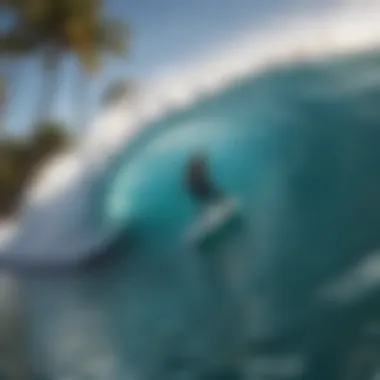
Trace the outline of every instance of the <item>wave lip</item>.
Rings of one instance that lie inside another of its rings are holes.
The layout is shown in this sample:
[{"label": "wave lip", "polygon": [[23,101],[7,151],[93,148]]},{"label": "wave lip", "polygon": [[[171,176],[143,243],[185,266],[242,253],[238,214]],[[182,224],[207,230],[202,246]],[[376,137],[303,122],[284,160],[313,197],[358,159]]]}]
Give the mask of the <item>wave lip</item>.
[{"label": "wave lip", "polygon": [[172,112],[187,108],[203,96],[221,91],[235,81],[265,69],[268,65],[294,62],[299,60],[322,59],[332,55],[348,53],[380,47],[380,27],[376,16],[380,11],[380,2],[344,2],[342,6],[326,11],[316,18],[312,15],[307,15],[300,19],[285,17],[277,20],[276,25],[261,31],[246,32],[244,38],[231,42],[222,49],[215,49],[214,53],[201,57],[180,68],[167,68],[139,92],[131,105],[130,100],[122,101],[117,107],[102,114],[97,118],[90,129],[91,133],[83,141],[82,149],[91,156],[96,152],[95,160],[101,161],[109,157],[141,130],[141,126],[154,121]]}]

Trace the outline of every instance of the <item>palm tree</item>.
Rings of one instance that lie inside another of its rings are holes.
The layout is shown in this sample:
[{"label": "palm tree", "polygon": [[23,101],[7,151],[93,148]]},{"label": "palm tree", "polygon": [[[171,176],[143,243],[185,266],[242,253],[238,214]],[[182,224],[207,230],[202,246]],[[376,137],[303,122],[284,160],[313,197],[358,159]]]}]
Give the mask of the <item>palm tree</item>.
[{"label": "palm tree", "polygon": [[[74,56],[80,69],[81,77],[87,80],[98,72],[102,65],[102,57],[109,55],[124,57],[127,51],[127,40],[129,32],[124,23],[103,17],[101,13],[103,0],[0,0],[0,6],[8,6],[16,13],[15,24],[10,32],[0,36],[0,56],[6,54],[10,56],[32,54],[36,53],[41,57],[43,72],[43,83],[37,111],[38,122],[47,121],[53,104],[59,81],[59,67],[63,57],[70,54]],[[85,118],[86,113],[85,98],[86,80],[82,84],[76,88],[78,99],[75,103],[77,110],[78,125],[84,124],[80,120]]]},{"label": "palm tree", "polygon": [[[43,42],[37,32],[31,20],[33,19],[28,11],[27,5],[30,5],[34,4],[34,0],[29,1],[21,0],[1,0],[0,7],[5,8],[13,14],[14,21],[12,26],[4,33],[0,36],[0,56],[2,61],[7,63],[2,65],[3,72],[7,70],[6,66],[10,67],[15,58],[32,54],[41,49]],[[6,84],[8,84],[10,78],[7,78]],[[35,6],[33,9],[37,9]],[[8,77],[9,75],[4,76]]]},{"label": "palm tree", "polygon": [[27,55],[36,50],[39,42],[31,32],[20,12],[19,6],[20,0],[0,0],[0,12],[5,12],[5,15],[15,22],[12,24],[4,31],[0,34],[0,122],[3,122],[3,118],[6,106],[10,81],[13,79],[13,64],[15,59]]},{"label": "palm tree", "polygon": [[[44,82],[40,102],[38,116],[42,118],[49,114],[58,83],[59,65],[63,56],[73,54],[81,67],[82,75],[91,75],[96,73],[101,66],[101,58],[108,54],[124,56],[126,52],[126,38],[128,32],[124,24],[115,20],[106,19],[101,15],[102,1],[98,0],[6,0],[17,3],[17,8],[21,16],[20,18],[21,30],[28,30],[29,37],[34,43],[34,50],[40,51],[44,73]],[[81,102],[77,102],[79,109],[83,109]]]},{"label": "palm tree", "polygon": [[[82,10],[82,19],[72,20],[69,28],[70,46],[79,64],[80,72],[83,79],[82,83],[78,86],[76,91],[78,96],[76,103],[77,111],[77,122],[79,127],[85,125],[87,120],[87,108],[85,102],[87,98],[86,89],[91,77],[96,74],[102,66],[102,59],[106,56],[116,56],[121,58],[125,57],[128,50],[128,39],[130,34],[126,25],[119,21],[102,17],[93,18],[94,13],[90,14]],[[90,2],[94,0],[86,0]]]}]

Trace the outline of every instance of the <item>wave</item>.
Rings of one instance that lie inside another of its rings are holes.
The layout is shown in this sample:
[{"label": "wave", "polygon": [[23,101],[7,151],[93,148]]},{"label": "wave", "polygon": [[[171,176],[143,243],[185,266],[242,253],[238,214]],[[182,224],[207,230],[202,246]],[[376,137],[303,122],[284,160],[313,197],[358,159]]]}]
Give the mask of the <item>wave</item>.
[{"label": "wave", "polygon": [[[376,2],[346,3],[318,14],[318,18],[311,15],[290,18],[286,17],[277,19],[276,23],[261,31],[246,32],[244,38],[231,42],[222,49],[218,48],[206,57],[182,66],[180,70],[169,69],[141,88],[135,95],[133,100],[122,99],[119,103],[95,116],[90,131],[79,143],[76,149],[58,156],[42,169],[27,189],[22,207],[16,220],[1,229],[0,258],[8,260],[22,262],[75,262],[88,255],[103,242],[109,240],[114,231],[94,230],[93,226],[87,226],[85,217],[88,206],[89,188],[94,185],[94,178],[98,179],[105,175],[114,157],[153,123],[175,112],[184,111],[204,98],[220,94],[237,81],[249,76],[258,75],[270,66],[310,60],[319,60],[332,56],[376,49],[380,36],[380,28],[376,16],[380,8]],[[60,242],[72,242],[63,247]]]},{"label": "wave", "polygon": [[322,59],[334,55],[352,53],[378,47],[380,39],[380,28],[375,15],[380,9],[380,4],[370,4],[371,6],[364,7],[354,4],[326,12],[316,20],[311,16],[300,19],[277,19],[276,24],[263,31],[249,32],[237,41],[230,42],[228,46],[204,57],[199,57],[188,65],[184,65],[179,69],[166,69],[140,92],[132,104],[127,100],[115,108],[98,117],[90,130],[92,131],[83,142],[82,149],[95,160],[101,161],[119,149],[144,125],[175,111],[185,109],[204,96],[220,92],[238,80],[247,76],[258,74],[269,66],[308,60]]},{"label": "wave", "polygon": [[[342,7],[327,11],[317,19],[312,16],[306,16],[301,19],[276,19],[276,26],[260,32],[247,32],[245,37],[229,43],[228,47],[207,56],[198,58],[196,62],[178,69],[166,69],[135,95],[134,99],[121,100],[117,105],[97,115],[91,125],[76,151],[60,157],[48,165],[31,188],[31,198],[45,199],[56,194],[58,188],[62,191],[61,183],[69,183],[77,177],[82,163],[102,166],[147,124],[173,112],[186,108],[204,96],[219,92],[243,77],[259,73],[272,65],[278,65],[306,60],[324,59],[331,56],[376,49],[380,43],[380,27],[376,16],[380,10],[380,4],[373,2],[344,2]],[[54,175],[59,169],[60,175]]]}]

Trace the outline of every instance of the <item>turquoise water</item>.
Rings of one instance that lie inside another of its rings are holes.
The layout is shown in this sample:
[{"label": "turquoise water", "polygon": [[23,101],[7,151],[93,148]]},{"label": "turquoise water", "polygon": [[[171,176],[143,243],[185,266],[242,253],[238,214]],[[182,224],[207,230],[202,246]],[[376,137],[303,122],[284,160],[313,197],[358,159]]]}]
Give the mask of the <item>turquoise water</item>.
[{"label": "turquoise water", "polygon": [[[380,282],[371,271],[372,281],[358,297],[329,290],[338,278],[356,267],[364,257],[373,257],[380,244],[380,53],[370,53],[272,69],[258,76],[247,77],[225,90],[198,100],[193,106],[149,125],[139,137],[126,145],[93,190],[91,205],[98,222],[121,230],[119,241],[105,252],[111,259],[82,272],[27,279],[33,317],[32,330],[36,338],[35,361],[43,368],[54,362],[48,370],[57,379],[64,374],[88,373],[98,357],[114,372],[86,378],[159,380],[239,378],[246,379],[350,379],[342,374],[349,362],[345,355],[362,340],[361,331],[368,318],[377,321],[379,312],[376,299]],[[205,249],[184,239],[186,232],[199,218],[199,206],[187,194],[184,184],[184,168],[189,156],[200,150],[209,154],[212,179],[230,196],[238,200],[241,207],[241,222],[218,235],[217,241]],[[56,352],[64,339],[56,335],[55,324],[77,336],[83,334],[83,347],[68,359]],[[86,323],[95,315],[95,327],[86,332],[76,317],[65,315],[87,309]],[[101,353],[93,353],[95,346]]]}]

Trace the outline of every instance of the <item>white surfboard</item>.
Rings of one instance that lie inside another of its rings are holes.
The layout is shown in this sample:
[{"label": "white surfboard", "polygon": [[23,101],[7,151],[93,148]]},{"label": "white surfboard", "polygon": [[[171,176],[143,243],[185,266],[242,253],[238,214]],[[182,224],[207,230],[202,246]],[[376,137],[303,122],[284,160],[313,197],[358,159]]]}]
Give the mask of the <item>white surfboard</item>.
[{"label": "white surfboard", "polygon": [[196,244],[200,243],[226,227],[234,219],[240,215],[240,208],[237,200],[233,198],[227,198],[227,199],[213,203],[204,208],[204,210],[200,213],[199,217],[186,233],[186,241],[192,244]]}]

